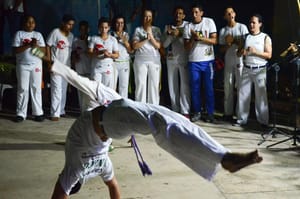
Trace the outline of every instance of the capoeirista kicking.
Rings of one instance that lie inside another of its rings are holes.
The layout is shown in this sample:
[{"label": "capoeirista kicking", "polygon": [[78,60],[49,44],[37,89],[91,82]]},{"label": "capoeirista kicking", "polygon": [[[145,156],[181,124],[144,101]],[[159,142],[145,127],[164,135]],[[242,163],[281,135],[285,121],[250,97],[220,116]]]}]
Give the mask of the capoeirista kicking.
[{"label": "capoeirista kicking", "polygon": [[174,156],[207,180],[211,180],[216,173],[218,166],[221,164],[223,168],[231,172],[235,172],[245,167],[262,161],[262,157],[260,157],[257,150],[247,153],[233,153],[212,138],[200,127],[192,123],[183,116],[162,106],[138,102],[128,99],[124,99],[113,90],[98,82],[93,81],[79,75],[69,67],[57,61],[55,61],[50,70],[60,75],[75,87],[84,92],[89,99],[91,105],[90,110],[94,109],[95,107],[105,105],[106,109],[103,113],[103,121],[101,122],[107,135],[113,138],[120,138],[129,136],[133,133],[138,133],[147,134],[152,133],[157,144]]}]

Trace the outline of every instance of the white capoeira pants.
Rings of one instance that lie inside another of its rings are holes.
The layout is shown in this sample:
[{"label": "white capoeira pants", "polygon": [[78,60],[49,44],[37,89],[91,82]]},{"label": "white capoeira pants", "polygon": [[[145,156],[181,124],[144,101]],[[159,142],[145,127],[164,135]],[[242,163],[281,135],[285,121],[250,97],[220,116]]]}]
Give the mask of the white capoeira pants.
[{"label": "white capoeira pants", "polygon": [[[120,95],[124,98],[128,98],[128,88],[129,84],[130,66],[130,61],[128,60],[126,61],[115,61],[114,64],[114,89],[117,90]],[[118,89],[117,87],[118,85]]]},{"label": "white capoeira pants", "polygon": [[[129,99],[125,99],[119,98],[112,93],[107,92],[109,98],[116,98],[108,106],[104,112],[102,124],[108,136],[116,139],[126,137],[134,133],[147,134],[151,133],[159,146],[170,153],[207,180],[211,180],[214,176],[224,155],[229,151],[226,148],[217,142],[211,137],[201,128],[195,124],[190,122],[187,118],[162,106],[151,104],[133,101]],[[76,72],[61,63],[57,62],[52,66],[52,71],[60,75],[64,78],[71,84],[76,87],[89,96],[91,100],[98,100],[101,106],[103,99],[99,98],[107,91],[111,91],[98,82],[95,82],[83,77],[79,76]]]},{"label": "white capoeira pants", "polygon": [[16,68],[16,74],[18,82],[17,96],[17,100],[16,115],[20,116],[26,119],[28,106],[29,96],[30,94],[31,99],[32,111],[32,115],[37,116],[43,115],[42,102],[42,64],[30,65],[18,64]]},{"label": "white capoeira pants", "polygon": [[254,84],[255,98],[255,110],[257,119],[259,123],[268,125],[269,121],[269,112],[268,108],[267,89],[267,78],[266,74],[267,68],[251,69],[244,67],[243,69],[240,86],[238,98],[238,107],[239,105],[238,118],[240,121],[241,119],[243,123],[247,123],[248,118],[250,109],[251,96],[252,84]]},{"label": "white capoeira pants", "polygon": [[[238,93],[239,88],[240,84],[241,74],[243,66],[237,60],[239,59],[230,58],[232,59],[226,60],[225,59],[224,78],[224,115],[234,115],[234,92],[234,88],[236,88]],[[238,101],[237,99],[237,104],[235,110],[235,112],[238,112]]]},{"label": "white capoeira pants", "polygon": [[134,67],[135,84],[136,88],[135,89],[135,100],[141,102],[155,104],[159,104],[160,99],[159,90],[160,81],[161,73],[161,65],[160,60],[156,60],[155,57],[153,61],[144,61],[139,59],[141,58],[136,58],[134,62],[133,69]]},{"label": "white capoeira pants", "polygon": [[50,111],[51,113],[51,117],[61,117],[59,116],[65,114],[65,109],[67,94],[67,88],[68,84],[67,81],[60,76],[55,74],[51,74],[51,81],[50,79],[51,87],[51,107]]},{"label": "white capoeira pants", "polygon": [[100,82],[106,86],[112,88],[114,88],[114,75],[113,64],[111,63],[104,63],[100,66],[98,66],[93,69],[91,76],[92,79],[96,81]]},{"label": "white capoeira pants", "polygon": [[190,112],[190,107],[191,101],[189,81],[189,70],[186,62],[182,63],[180,63],[176,60],[171,59],[167,59],[168,78],[168,82],[170,97],[172,110],[183,114],[189,114]]}]

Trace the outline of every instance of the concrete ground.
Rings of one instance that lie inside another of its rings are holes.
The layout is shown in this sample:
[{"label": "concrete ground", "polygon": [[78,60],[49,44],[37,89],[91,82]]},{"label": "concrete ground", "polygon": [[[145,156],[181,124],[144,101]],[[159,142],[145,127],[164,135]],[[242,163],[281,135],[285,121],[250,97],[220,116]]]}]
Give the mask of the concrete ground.
[{"label": "concrete ground", "polygon": [[[262,129],[257,126],[255,122],[250,123],[248,128],[233,127],[231,124],[219,121],[214,124],[205,123],[200,121],[199,125],[218,141],[233,151],[249,151],[257,148],[264,159],[261,164],[254,165],[232,174],[220,169],[213,181],[209,182],[205,180],[169,154],[157,146],[151,136],[137,136],[136,138],[145,160],[153,172],[152,176],[143,177],[137,163],[133,149],[128,146],[127,139],[113,141],[115,148],[110,154],[121,190],[123,199],[181,199],[185,198],[220,199],[277,199],[300,198],[300,148],[292,145],[292,140],[267,149],[265,146],[287,138],[279,133],[276,138],[272,138],[261,145],[257,145],[261,138]],[[76,117],[64,118],[57,122],[46,120],[42,123],[38,123],[29,119],[21,123],[13,123],[13,115],[1,113],[0,119],[0,199],[27,199],[40,198],[45,199],[50,198],[56,179],[64,164],[64,142],[68,130]],[[88,198],[93,199],[109,199],[107,188],[100,178],[94,178],[87,182],[78,193],[70,198],[74,199]],[[287,130],[287,126],[282,129]]]}]

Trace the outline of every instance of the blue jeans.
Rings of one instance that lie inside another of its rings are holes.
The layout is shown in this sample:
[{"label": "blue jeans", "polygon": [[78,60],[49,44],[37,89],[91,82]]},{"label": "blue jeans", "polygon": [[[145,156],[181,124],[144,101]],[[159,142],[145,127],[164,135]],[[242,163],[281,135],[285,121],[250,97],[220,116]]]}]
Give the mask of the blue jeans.
[{"label": "blue jeans", "polygon": [[214,96],[213,81],[214,69],[213,71],[214,60],[210,60],[212,61],[194,62],[190,62],[188,63],[190,75],[190,81],[191,97],[193,112],[198,113],[196,112],[201,112],[202,101],[201,94],[202,77],[203,77],[205,93],[205,99],[206,109],[208,114],[211,115],[214,113]]}]

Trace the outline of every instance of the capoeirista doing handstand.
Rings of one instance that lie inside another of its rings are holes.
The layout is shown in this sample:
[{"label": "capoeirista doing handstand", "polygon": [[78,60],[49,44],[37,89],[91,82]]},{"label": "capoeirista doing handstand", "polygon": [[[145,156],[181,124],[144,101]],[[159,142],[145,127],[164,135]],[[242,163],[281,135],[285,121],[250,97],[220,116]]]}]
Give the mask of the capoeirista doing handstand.
[{"label": "capoeirista doing handstand", "polygon": [[79,75],[69,67],[56,61],[51,66],[51,71],[60,75],[75,87],[84,93],[89,99],[90,104],[89,111],[99,106],[104,106],[106,107],[102,114],[102,119],[101,123],[105,132],[108,136],[116,139],[125,137],[135,133],[147,134],[151,133],[155,139],[156,143],[165,150],[181,161],[197,173],[206,179],[211,180],[216,173],[218,166],[221,164],[223,168],[231,172],[235,172],[245,167],[262,161],[262,157],[259,155],[257,150],[245,153],[239,153],[231,152],[211,137],[200,127],[192,123],[183,116],[162,106],[138,102],[128,99],[124,99],[112,89],[106,87],[102,84]]}]

